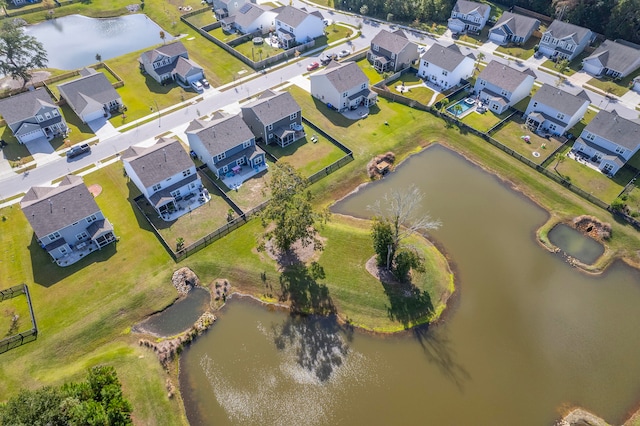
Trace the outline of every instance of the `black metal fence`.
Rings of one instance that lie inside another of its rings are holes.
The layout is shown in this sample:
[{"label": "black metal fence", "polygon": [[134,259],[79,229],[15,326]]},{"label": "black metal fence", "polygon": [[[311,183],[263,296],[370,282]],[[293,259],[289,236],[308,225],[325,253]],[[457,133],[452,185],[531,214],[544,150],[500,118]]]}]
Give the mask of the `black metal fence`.
[{"label": "black metal fence", "polygon": [[26,297],[29,310],[32,328],[28,331],[22,332],[4,339],[0,340],[0,353],[3,353],[7,351],[18,347],[26,343],[33,341],[37,339],[38,331],[34,313],[28,288],[25,283],[20,285],[16,286],[0,291],[0,302],[24,294]]}]

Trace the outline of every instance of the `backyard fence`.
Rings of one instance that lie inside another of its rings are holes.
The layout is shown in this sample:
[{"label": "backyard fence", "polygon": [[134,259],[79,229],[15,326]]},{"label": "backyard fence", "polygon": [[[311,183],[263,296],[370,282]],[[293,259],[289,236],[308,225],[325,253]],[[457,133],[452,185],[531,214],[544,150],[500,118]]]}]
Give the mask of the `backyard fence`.
[{"label": "backyard fence", "polygon": [[26,297],[30,315],[31,325],[31,329],[6,338],[1,340],[0,341],[0,353],[3,353],[11,349],[16,348],[26,343],[37,340],[38,330],[28,288],[25,283],[20,285],[16,286],[0,291],[0,302],[24,294]]}]

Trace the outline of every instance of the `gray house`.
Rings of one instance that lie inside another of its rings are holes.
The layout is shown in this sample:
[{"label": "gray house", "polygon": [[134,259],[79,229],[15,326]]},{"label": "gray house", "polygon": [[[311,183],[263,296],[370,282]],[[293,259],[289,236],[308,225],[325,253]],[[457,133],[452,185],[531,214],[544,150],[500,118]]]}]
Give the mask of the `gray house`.
[{"label": "gray house", "polygon": [[84,123],[92,121],[104,116],[108,116],[111,111],[118,110],[123,104],[120,96],[104,74],[93,69],[89,68],[84,68],[80,73],[80,78],[59,85],[58,88],[61,96]]},{"label": "gray house", "polygon": [[24,143],[43,137],[49,138],[67,132],[67,126],[61,112],[45,89],[39,88],[38,89],[25,92],[0,100],[0,114],[3,118],[19,142]]},{"label": "gray house", "polygon": [[594,36],[593,32],[589,29],[565,22],[554,20],[543,34],[539,46],[539,52],[552,58],[565,59],[571,60],[581,53],[588,44],[590,43]]},{"label": "gray house", "polygon": [[543,84],[531,99],[525,112],[526,124],[532,131],[539,132],[546,132],[557,135],[562,135],[578,123],[584,116],[590,103],[590,99],[584,90],[576,95],[571,94],[553,86],[548,84]]},{"label": "gray house", "polygon": [[491,6],[486,3],[482,3],[465,0],[457,0],[452,10],[451,15],[448,21],[448,28],[455,33],[462,33],[467,31],[474,32],[478,32],[482,30],[490,16]]},{"label": "gray house", "polygon": [[140,69],[146,73],[159,83],[163,84],[169,81],[175,80],[189,86],[194,81],[204,78],[203,69],[197,64],[190,60],[186,47],[179,41],[144,52],[139,59]]},{"label": "gray house", "polygon": [[284,147],[305,136],[302,120],[301,108],[293,98],[289,92],[276,93],[268,89],[256,100],[242,107],[241,110],[242,118],[249,127],[255,136],[257,140],[261,140],[268,144],[274,143]]},{"label": "gray house", "polygon": [[212,9],[216,17],[216,19],[220,20],[229,16],[234,15],[238,12],[241,7],[246,3],[255,3],[254,1],[242,0],[208,0],[208,2],[212,4]]},{"label": "gray house", "polygon": [[76,262],[85,255],[95,250],[99,250],[116,240],[112,224],[104,216],[81,177],[68,174],[57,187],[31,187],[20,202],[22,210],[33,229],[39,244],[43,247],[60,266],[66,266]]},{"label": "gray house", "polygon": [[584,71],[596,76],[607,75],[617,78],[623,78],[633,72],[640,67],[640,46],[622,40],[618,41],[605,40],[590,56],[584,59],[582,63]]},{"label": "gray house", "polygon": [[518,43],[524,43],[530,38],[534,31],[538,29],[540,25],[540,21],[534,18],[529,17],[505,11],[489,32],[489,39],[497,44]]},{"label": "gray house", "polygon": [[186,130],[189,145],[201,161],[207,164],[210,170],[220,179],[231,178],[235,176],[241,176],[243,181],[262,171],[266,168],[264,151],[255,145],[255,136],[239,114],[228,116],[216,112],[210,121],[196,119],[191,122]]},{"label": "gray house", "polygon": [[408,67],[419,58],[418,45],[408,40],[404,32],[400,29],[390,32],[383,29],[371,41],[370,49],[367,53],[367,58],[377,71],[381,73],[388,71],[396,72]]}]

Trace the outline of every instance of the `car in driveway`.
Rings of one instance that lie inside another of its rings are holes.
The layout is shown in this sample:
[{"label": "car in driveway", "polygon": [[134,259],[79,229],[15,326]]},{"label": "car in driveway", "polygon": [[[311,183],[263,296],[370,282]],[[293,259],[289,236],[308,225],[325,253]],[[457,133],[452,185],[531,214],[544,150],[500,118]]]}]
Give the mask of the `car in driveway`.
[{"label": "car in driveway", "polygon": [[205,88],[209,88],[210,86],[210,85],[207,79],[205,78],[204,78],[200,81],[202,85]]},{"label": "car in driveway", "polygon": [[350,52],[347,50],[341,50],[338,54],[338,58],[342,58],[346,57],[350,55]]},{"label": "car in driveway", "polygon": [[535,60],[536,59],[539,59],[543,57],[543,56],[542,52],[538,51],[536,51],[534,55]]},{"label": "car in driveway", "polygon": [[307,67],[307,71],[311,71],[316,69],[319,68],[320,64],[317,62],[311,62]]},{"label": "car in driveway", "polygon": [[74,146],[67,151],[66,156],[69,159],[71,159],[90,152],[92,150],[91,149],[90,145],[86,144],[80,144],[82,145],[78,145]]},{"label": "car in driveway", "polygon": [[191,84],[192,88],[197,92],[202,92],[204,88],[203,89],[203,85],[199,82],[201,81],[193,81]]}]

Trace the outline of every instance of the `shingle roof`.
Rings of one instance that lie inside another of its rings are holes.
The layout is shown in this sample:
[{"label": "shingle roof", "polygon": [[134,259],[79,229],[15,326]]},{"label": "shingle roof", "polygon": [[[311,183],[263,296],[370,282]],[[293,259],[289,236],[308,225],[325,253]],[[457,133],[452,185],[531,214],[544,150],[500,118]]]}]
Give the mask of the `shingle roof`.
[{"label": "shingle roof", "polygon": [[20,202],[21,208],[32,227],[36,235],[40,239],[54,232],[58,231],[95,213],[100,211],[92,195],[84,183],[82,178],[74,175],[69,175],[64,177],[59,186],[55,187],[32,187],[25,195]]},{"label": "shingle roof", "polygon": [[586,36],[591,32],[589,29],[565,22],[557,20],[554,20],[548,28],[545,34],[549,34],[553,37],[557,39],[562,39],[566,38],[571,37],[575,43],[578,43]]},{"label": "shingle roof", "polygon": [[637,148],[640,143],[640,124],[636,122],[620,117],[615,111],[612,112],[601,110],[587,125],[584,130],[608,140],[616,144],[624,147],[633,151]]},{"label": "shingle roof", "polygon": [[263,125],[274,123],[293,114],[301,111],[300,107],[289,92],[276,93],[270,90],[268,90],[261,95],[259,99],[243,106],[241,110],[251,109]]},{"label": "shingle roof", "polygon": [[116,91],[103,73],[95,71],[89,75],[59,85],[58,88],[62,96],[73,108],[80,116],[86,112],[95,110],[97,106],[103,105],[120,98],[119,94]]},{"label": "shingle roof", "polygon": [[421,59],[436,66],[448,71],[454,71],[459,64],[467,57],[461,53],[458,47],[454,44],[447,46],[435,43],[422,55]]},{"label": "shingle roof", "polygon": [[255,137],[247,125],[242,119],[240,115],[236,115],[226,116],[216,115],[214,119],[208,122],[200,120],[196,120],[192,121],[187,129],[187,133],[196,134],[207,150],[213,156],[226,151],[243,143]]},{"label": "shingle roof", "polygon": [[179,57],[175,64],[174,73],[180,75],[178,76],[186,77],[190,71],[194,69],[202,71],[202,67],[201,67],[196,63],[189,59],[183,57]]},{"label": "shingle roof", "polygon": [[528,68],[524,71],[517,70],[496,61],[491,61],[480,73],[477,78],[482,79],[496,86],[506,90],[512,92],[529,76],[533,76],[535,79],[535,74]]},{"label": "shingle roof", "polygon": [[548,84],[543,84],[534,95],[531,100],[531,102],[536,102],[553,108],[558,111],[570,116],[573,116],[585,103],[589,103],[589,99],[585,92],[581,91],[578,95],[574,95],[562,90]]},{"label": "shingle roof", "polygon": [[592,59],[596,59],[600,62],[602,66],[615,71],[622,72],[635,63],[640,57],[640,50],[624,44],[609,40],[605,40],[591,55],[583,60],[588,61]]},{"label": "shingle roof", "polygon": [[175,57],[186,53],[188,54],[186,47],[179,41],[173,43],[167,44],[151,50],[144,52],[141,56],[145,57],[149,62],[153,62],[160,56]]},{"label": "shingle roof", "polygon": [[317,78],[320,76],[325,76],[338,92],[342,93],[352,88],[365,83],[369,84],[368,78],[355,62],[351,61],[341,63],[332,61],[325,69],[311,76],[312,79]]},{"label": "shingle roof", "polygon": [[309,14],[306,12],[291,6],[286,6],[280,9],[276,19],[294,28],[295,28],[303,22]]},{"label": "shingle roof", "polygon": [[259,17],[264,13],[271,9],[267,6],[257,5],[256,4],[246,3],[240,9],[232,18],[232,22],[235,22],[237,26],[243,27],[247,26],[251,24]]},{"label": "shingle roof", "polygon": [[476,10],[480,15],[484,16],[487,9],[490,9],[490,5],[484,3],[480,3],[464,0],[458,0],[454,6],[453,11],[464,14],[468,14]]},{"label": "shingle roof", "polygon": [[123,161],[128,162],[146,189],[180,172],[188,169],[194,166],[194,164],[186,151],[178,140],[171,138],[160,138],[157,143],[149,147],[137,147],[133,146],[127,149],[122,155]]},{"label": "shingle roof", "polygon": [[56,107],[47,91],[44,89],[41,88],[25,92],[0,100],[0,114],[8,124],[16,123],[30,118],[34,117],[39,110],[44,106],[51,107]]},{"label": "shingle roof", "polygon": [[388,51],[396,54],[402,51],[407,44],[411,43],[407,38],[405,34],[402,30],[397,30],[393,33],[383,29],[372,39],[371,44],[376,45]]},{"label": "shingle roof", "polygon": [[540,21],[534,18],[529,17],[505,11],[492,29],[492,31],[502,27],[508,27],[504,29],[505,31],[520,37],[524,37],[532,31],[538,28],[540,24]]}]

